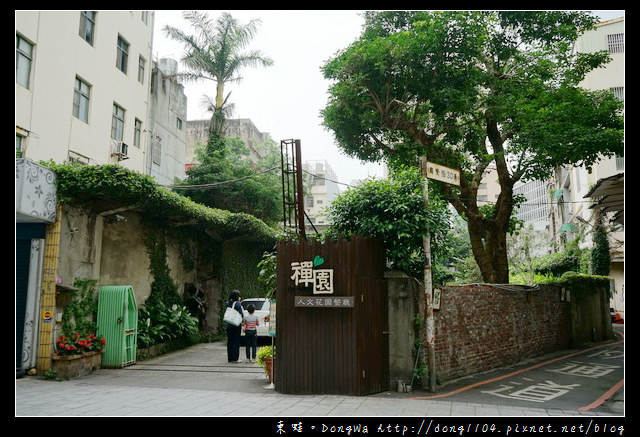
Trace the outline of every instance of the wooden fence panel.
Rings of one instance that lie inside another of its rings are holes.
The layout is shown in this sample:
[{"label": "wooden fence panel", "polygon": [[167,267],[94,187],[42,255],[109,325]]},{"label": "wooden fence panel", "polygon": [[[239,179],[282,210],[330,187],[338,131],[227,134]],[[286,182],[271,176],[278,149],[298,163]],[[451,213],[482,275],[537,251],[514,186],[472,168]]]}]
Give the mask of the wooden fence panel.
[{"label": "wooden fence panel", "polygon": [[[388,352],[387,288],[384,278],[384,249],[378,241],[364,238],[354,238],[349,241],[337,240],[299,242],[283,241],[278,243],[277,299],[278,305],[276,348],[276,390],[283,393],[300,394],[332,394],[363,395],[387,390],[389,385]],[[332,280],[331,293],[322,288],[330,276]]]}]

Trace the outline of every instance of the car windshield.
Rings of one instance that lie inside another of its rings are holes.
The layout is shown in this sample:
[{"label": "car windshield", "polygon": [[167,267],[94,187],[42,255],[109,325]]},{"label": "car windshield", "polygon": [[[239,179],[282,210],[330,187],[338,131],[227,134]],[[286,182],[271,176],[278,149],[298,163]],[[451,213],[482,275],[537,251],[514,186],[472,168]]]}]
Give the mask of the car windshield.
[{"label": "car windshield", "polygon": [[243,300],[241,303],[244,309],[246,310],[249,305],[253,304],[256,310],[260,311],[261,310],[267,310],[268,308],[268,301],[266,300],[258,300],[246,299],[248,300]]}]

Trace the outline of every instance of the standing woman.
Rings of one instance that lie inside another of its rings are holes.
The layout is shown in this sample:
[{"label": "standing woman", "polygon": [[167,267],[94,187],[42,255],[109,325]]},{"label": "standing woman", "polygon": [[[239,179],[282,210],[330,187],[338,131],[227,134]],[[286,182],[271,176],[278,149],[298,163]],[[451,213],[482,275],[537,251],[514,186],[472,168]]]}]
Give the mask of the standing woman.
[{"label": "standing woman", "polygon": [[[240,344],[242,324],[237,326],[227,323],[227,345],[228,363],[239,363]],[[240,294],[238,290],[233,290],[230,295],[230,299],[226,306],[236,309],[242,317],[243,314],[242,307],[240,303]]]}]

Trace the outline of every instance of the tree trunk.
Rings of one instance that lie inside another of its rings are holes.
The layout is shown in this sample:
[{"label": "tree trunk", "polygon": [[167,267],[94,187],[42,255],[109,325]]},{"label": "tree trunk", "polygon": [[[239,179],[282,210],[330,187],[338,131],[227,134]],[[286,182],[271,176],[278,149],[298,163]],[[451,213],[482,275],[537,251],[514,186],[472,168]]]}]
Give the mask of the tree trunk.
[{"label": "tree trunk", "polygon": [[509,282],[509,274],[507,254],[506,235],[506,226],[502,226],[494,220],[490,220],[482,217],[474,216],[468,217],[468,227],[474,258],[480,269],[483,280],[487,283],[500,283],[505,284]]}]

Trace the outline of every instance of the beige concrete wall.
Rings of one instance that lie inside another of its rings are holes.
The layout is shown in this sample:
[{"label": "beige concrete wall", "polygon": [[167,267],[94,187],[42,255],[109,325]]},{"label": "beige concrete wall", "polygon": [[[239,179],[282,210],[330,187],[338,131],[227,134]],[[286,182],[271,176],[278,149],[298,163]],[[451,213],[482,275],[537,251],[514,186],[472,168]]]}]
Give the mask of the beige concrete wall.
[{"label": "beige concrete wall", "polygon": [[[142,305],[150,293],[153,280],[150,270],[149,257],[144,239],[147,231],[142,224],[138,213],[131,211],[123,211],[105,216],[95,215],[89,216],[80,209],[64,207],[62,223],[59,264],[57,277],[60,290],[73,286],[74,279],[80,277],[98,279],[98,286],[113,285],[132,285],[138,306]],[[172,278],[177,285],[179,293],[183,293],[185,283],[196,282],[197,269],[187,273],[182,266],[177,242],[171,240],[167,246],[167,262]]]},{"label": "beige concrete wall", "polygon": [[391,390],[396,389],[398,380],[407,383],[412,383],[415,360],[412,353],[415,336],[413,322],[419,310],[415,301],[418,291],[418,283],[401,272],[386,272],[385,277],[387,281],[388,302],[389,344],[389,373]]}]

